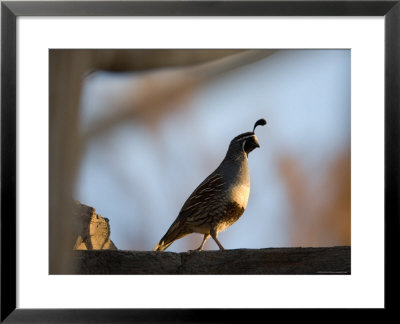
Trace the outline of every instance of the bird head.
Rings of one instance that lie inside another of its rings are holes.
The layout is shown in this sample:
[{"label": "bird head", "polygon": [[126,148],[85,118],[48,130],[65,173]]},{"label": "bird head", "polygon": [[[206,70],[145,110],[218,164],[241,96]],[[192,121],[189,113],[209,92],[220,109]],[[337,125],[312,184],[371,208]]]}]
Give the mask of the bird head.
[{"label": "bird head", "polygon": [[228,154],[231,155],[239,155],[243,153],[243,151],[247,155],[256,148],[260,147],[257,136],[256,136],[254,132],[256,127],[260,125],[263,126],[267,123],[265,119],[259,119],[254,125],[253,130],[254,131],[250,132],[243,133],[235,137],[231,142],[228,150]]}]

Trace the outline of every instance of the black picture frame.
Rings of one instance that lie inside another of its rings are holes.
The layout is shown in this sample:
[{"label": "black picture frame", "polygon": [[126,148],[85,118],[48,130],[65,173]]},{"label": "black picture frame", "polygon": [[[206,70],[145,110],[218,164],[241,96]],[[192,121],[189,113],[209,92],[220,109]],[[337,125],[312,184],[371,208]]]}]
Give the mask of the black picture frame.
[{"label": "black picture frame", "polygon": [[[400,227],[399,216],[399,151],[400,65],[400,0],[390,1],[338,1],[334,0],[288,1],[267,0],[263,1],[125,1],[81,1],[42,1],[24,2],[2,1],[1,6],[1,167],[1,320],[10,323],[30,322],[47,323],[75,323],[100,322],[104,323],[147,322],[151,321],[164,322],[219,322],[237,318],[238,310],[216,309],[210,315],[210,310],[124,309],[16,309],[16,192],[17,188],[16,177],[16,113],[16,43],[17,39],[16,20],[18,16],[384,16],[385,24],[385,177],[385,309],[393,309],[396,305],[395,294],[399,282],[396,268],[388,265],[398,254],[397,247]],[[263,316],[262,310],[239,310],[243,312],[252,312],[251,316]]]}]

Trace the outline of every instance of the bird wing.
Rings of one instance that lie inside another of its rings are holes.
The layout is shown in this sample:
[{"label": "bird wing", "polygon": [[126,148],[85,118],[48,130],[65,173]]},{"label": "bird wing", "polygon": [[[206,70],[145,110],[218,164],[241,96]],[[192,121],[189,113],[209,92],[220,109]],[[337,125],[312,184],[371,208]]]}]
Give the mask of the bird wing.
[{"label": "bird wing", "polygon": [[205,223],[212,221],[212,216],[219,211],[223,197],[225,183],[222,176],[216,172],[214,172],[203,181],[194,191],[185,202],[180,212],[175,220],[154,250],[159,250],[161,251],[165,249],[176,240],[192,232],[191,227],[193,226],[200,226]]},{"label": "bird wing", "polygon": [[214,213],[221,204],[223,199],[225,187],[225,182],[222,176],[218,173],[213,173],[203,181],[194,191],[185,202],[178,216],[177,221],[181,222],[183,221],[187,224],[195,223],[196,225],[204,221],[206,221],[210,214]]}]

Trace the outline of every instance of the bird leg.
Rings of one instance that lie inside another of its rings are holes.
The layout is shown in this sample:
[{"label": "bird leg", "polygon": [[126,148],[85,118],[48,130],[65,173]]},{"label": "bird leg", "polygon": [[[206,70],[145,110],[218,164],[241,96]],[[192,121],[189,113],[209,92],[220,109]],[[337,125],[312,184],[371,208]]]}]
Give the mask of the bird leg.
[{"label": "bird leg", "polygon": [[207,239],[209,238],[210,234],[204,234],[203,240],[199,248],[197,248],[198,251],[202,251],[204,246]]},{"label": "bird leg", "polygon": [[202,251],[205,243],[208,238],[209,238],[210,234],[204,234],[203,240],[201,244],[198,248],[193,250],[189,250],[189,252],[200,251]]},{"label": "bird leg", "polygon": [[215,242],[217,243],[220,249],[221,250],[225,250],[224,248],[217,238],[217,233],[215,231],[211,231],[211,233],[210,233]]}]

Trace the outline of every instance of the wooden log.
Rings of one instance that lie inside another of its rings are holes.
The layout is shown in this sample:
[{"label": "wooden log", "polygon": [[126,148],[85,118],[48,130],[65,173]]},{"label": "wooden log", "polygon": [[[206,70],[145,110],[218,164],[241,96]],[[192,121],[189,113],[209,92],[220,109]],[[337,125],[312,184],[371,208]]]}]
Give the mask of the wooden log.
[{"label": "wooden log", "polygon": [[140,251],[113,251],[107,250],[73,251],[75,260],[79,267],[76,274],[203,274],[326,274],[351,274],[351,249],[348,245],[338,247],[296,248],[240,249],[220,251],[187,252],[183,253]]}]

